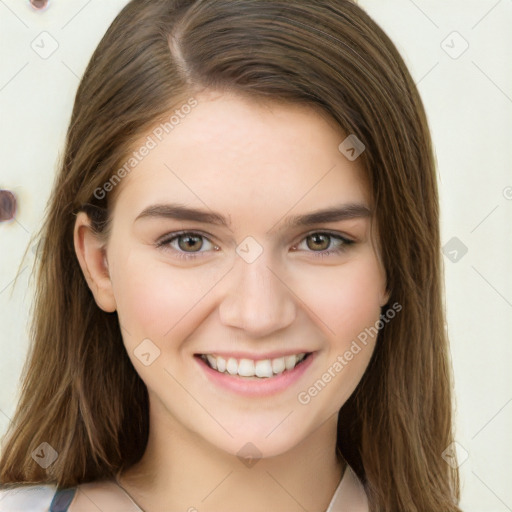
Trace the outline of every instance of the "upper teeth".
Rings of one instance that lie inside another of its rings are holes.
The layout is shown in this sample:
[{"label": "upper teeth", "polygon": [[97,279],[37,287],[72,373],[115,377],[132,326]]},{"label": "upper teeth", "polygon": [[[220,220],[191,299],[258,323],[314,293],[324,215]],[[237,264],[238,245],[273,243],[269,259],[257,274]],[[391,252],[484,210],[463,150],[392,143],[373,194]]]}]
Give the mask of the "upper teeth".
[{"label": "upper teeth", "polygon": [[287,370],[291,370],[301,361],[305,358],[306,353],[286,356],[274,359],[268,359],[255,361],[250,359],[242,359],[238,360],[234,358],[230,358],[226,359],[220,356],[216,356],[211,354],[201,355],[202,358],[209,363],[212,368],[222,373],[227,372],[232,375],[237,375],[245,377],[271,377],[275,374],[280,374]]}]

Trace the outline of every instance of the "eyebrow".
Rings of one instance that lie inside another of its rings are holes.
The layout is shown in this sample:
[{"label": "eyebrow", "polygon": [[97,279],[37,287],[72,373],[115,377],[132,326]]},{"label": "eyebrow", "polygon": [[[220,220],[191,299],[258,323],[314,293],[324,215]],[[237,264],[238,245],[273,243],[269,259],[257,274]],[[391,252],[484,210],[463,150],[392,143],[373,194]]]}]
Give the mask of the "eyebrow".
[{"label": "eyebrow", "polygon": [[[232,224],[225,217],[216,212],[203,210],[184,206],[184,205],[174,203],[172,204],[157,204],[147,207],[136,217],[135,222],[141,219],[156,218],[161,218],[179,220],[197,221],[202,223],[223,226],[229,229]],[[317,210],[310,213],[289,217],[285,219],[283,227],[292,228],[353,219],[371,217],[373,212],[365,204],[359,203],[351,203],[325,209]]]}]

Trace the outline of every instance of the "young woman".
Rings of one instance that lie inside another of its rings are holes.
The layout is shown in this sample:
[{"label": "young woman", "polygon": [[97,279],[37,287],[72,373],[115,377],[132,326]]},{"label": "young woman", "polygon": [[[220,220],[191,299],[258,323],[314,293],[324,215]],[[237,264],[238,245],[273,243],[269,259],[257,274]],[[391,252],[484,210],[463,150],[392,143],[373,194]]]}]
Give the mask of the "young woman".
[{"label": "young woman", "polygon": [[458,473],[440,456],[452,441],[451,386],[444,317],[437,181],[429,130],[417,89],[392,42],[363,10],[348,0],[297,1],[249,0],[133,0],[120,12],[95,51],[78,90],[63,157],[43,228],[31,348],[23,378],[22,397],[2,446],[0,510],[13,510],[31,504],[39,510],[233,511],[459,511]]}]

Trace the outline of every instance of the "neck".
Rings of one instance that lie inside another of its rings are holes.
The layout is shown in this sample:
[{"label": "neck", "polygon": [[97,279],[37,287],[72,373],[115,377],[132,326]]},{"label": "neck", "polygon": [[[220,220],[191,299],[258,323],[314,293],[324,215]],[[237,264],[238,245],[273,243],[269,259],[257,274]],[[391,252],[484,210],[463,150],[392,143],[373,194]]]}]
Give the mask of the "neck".
[{"label": "neck", "polygon": [[118,482],[143,511],[174,510],[210,512],[237,512],[242,509],[248,512],[260,512],[264,510],[285,510],[289,512],[301,512],[305,510],[325,512],[344,472],[346,465],[336,454],[337,415],[333,415],[297,446],[280,455],[248,461],[218,449],[189,430],[164,428],[163,422],[150,422],[151,427],[147,446],[141,461],[118,475]]}]

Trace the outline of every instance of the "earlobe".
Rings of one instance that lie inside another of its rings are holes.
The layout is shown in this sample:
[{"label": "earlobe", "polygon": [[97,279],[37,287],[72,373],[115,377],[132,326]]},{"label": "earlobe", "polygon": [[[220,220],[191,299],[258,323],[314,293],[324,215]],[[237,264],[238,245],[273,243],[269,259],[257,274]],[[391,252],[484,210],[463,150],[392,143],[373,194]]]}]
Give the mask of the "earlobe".
[{"label": "earlobe", "polygon": [[91,227],[90,220],[85,212],[79,212],[76,219],[74,231],[74,245],[76,254],[81,268],[85,278],[98,306],[105,312],[114,312],[116,309],[116,303],[113,291],[104,244],[98,238],[94,233]]}]

